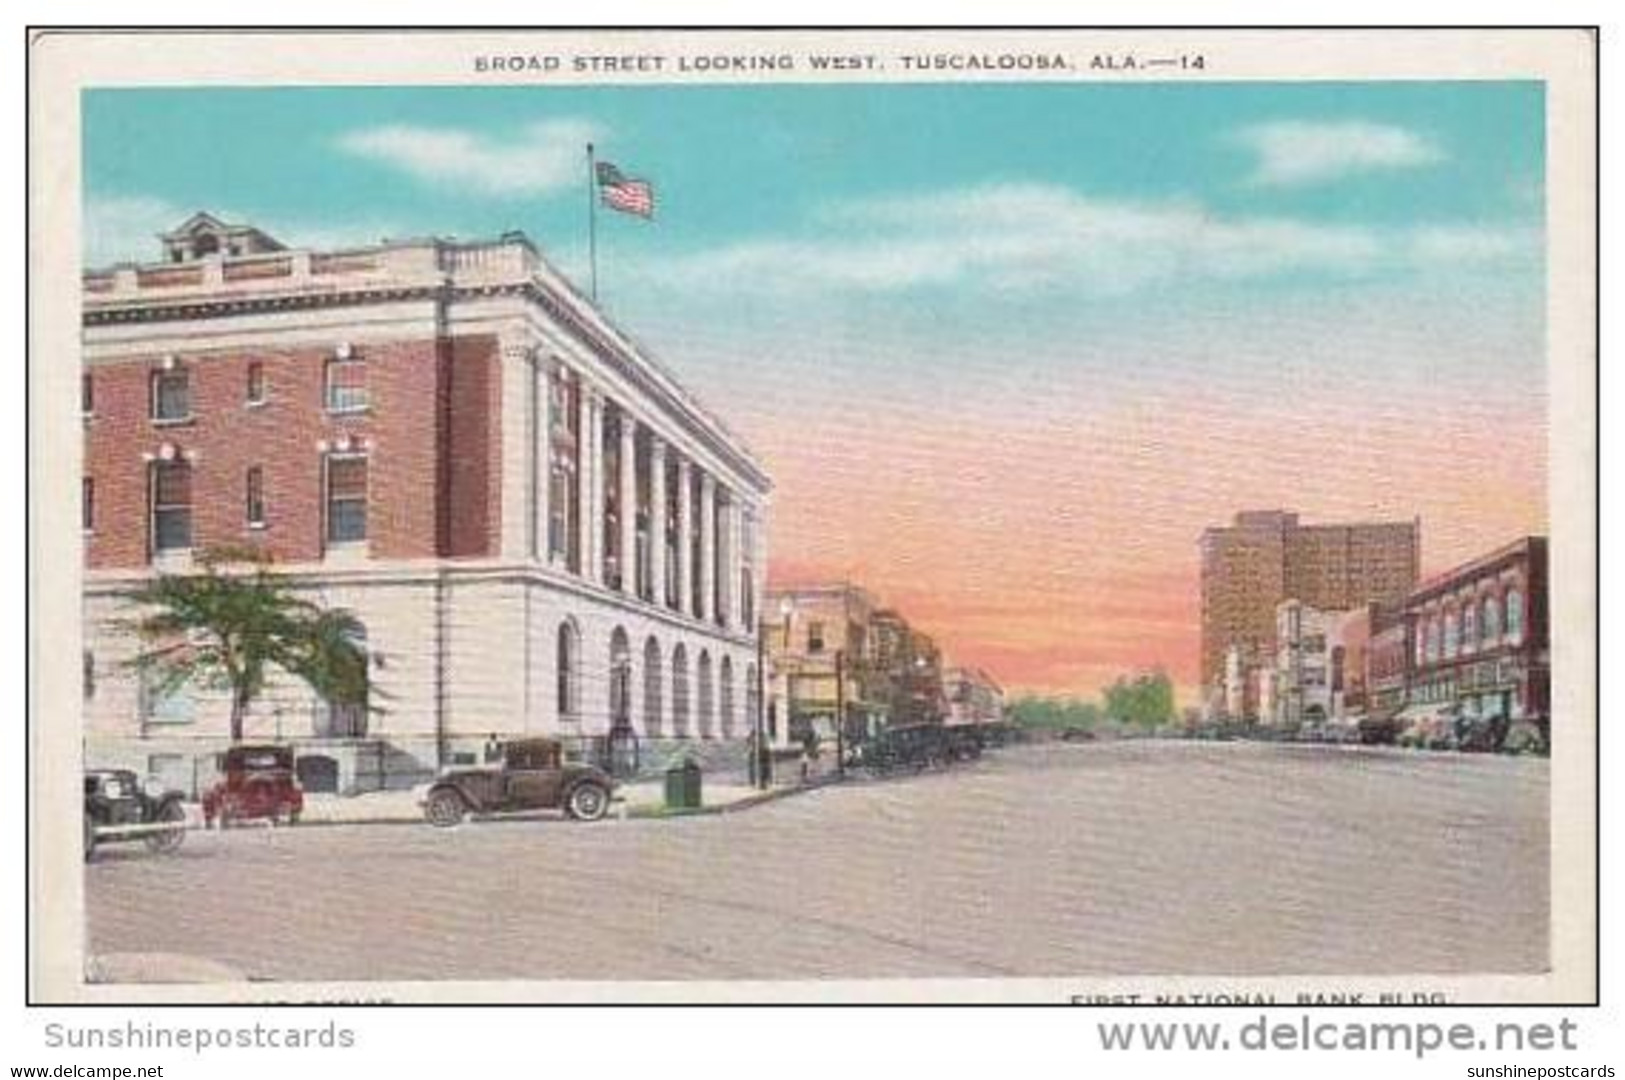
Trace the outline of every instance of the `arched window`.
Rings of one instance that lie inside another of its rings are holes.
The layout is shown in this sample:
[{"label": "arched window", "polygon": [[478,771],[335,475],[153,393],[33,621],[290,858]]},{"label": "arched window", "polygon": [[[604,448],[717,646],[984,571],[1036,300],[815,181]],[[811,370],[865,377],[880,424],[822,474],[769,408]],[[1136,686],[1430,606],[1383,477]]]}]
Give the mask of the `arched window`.
[{"label": "arched window", "polygon": [[759,731],[760,694],[757,679],[757,670],[754,664],[749,664],[746,669],[745,680],[745,713],[743,720],[745,727],[751,731]]},{"label": "arched window", "polygon": [[[319,738],[362,738],[366,736],[369,715],[368,688],[365,684],[361,690],[361,700],[352,702],[335,702],[317,694],[312,735]],[[365,626],[357,622],[343,635],[343,640],[357,648],[361,652],[362,676],[370,683],[372,660],[368,645],[368,634]]]},{"label": "arched window", "polygon": [[1464,608],[1462,614],[1463,625],[1462,630],[1462,651],[1466,654],[1476,650],[1479,645],[1478,605],[1469,599]]},{"label": "arched window", "polygon": [[1487,647],[1493,645],[1498,641],[1501,632],[1500,619],[1500,606],[1496,596],[1490,595],[1484,599],[1482,607],[1481,632],[1482,638]]},{"label": "arched window", "polygon": [[1516,588],[1507,592],[1505,617],[1506,627],[1506,637],[1513,642],[1521,642],[1524,631],[1524,605],[1522,592]]},{"label": "arched window", "polygon": [[613,726],[624,726],[630,724],[632,695],[632,660],[628,636],[623,628],[617,627],[612,634],[610,649],[610,718]]},{"label": "arched window", "polygon": [[572,620],[567,620],[559,626],[557,638],[556,676],[557,680],[557,710],[561,722],[577,722],[580,718],[579,633]]},{"label": "arched window", "polygon": [[708,652],[702,649],[698,663],[698,726],[699,734],[702,739],[710,739],[715,737],[715,691],[712,661]]},{"label": "arched window", "polygon": [[656,639],[651,635],[646,642],[644,650],[644,699],[645,737],[659,737],[662,732],[662,666],[660,650]]},{"label": "arched window", "polygon": [[689,738],[689,686],[686,650],[682,644],[678,644],[673,650],[672,659],[672,703],[673,735],[678,738]]},{"label": "arched window", "polygon": [[725,739],[734,739],[735,731],[733,673],[731,658],[724,656],[720,665],[720,678],[719,695],[721,736]]},{"label": "arched window", "polygon": [[1444,654],[1446,658],[1453,658],[1458,654],[1460,636],[1459,631],[1459,619],[1456,611],[1448,611],[1445,617],[1444,630]]}]

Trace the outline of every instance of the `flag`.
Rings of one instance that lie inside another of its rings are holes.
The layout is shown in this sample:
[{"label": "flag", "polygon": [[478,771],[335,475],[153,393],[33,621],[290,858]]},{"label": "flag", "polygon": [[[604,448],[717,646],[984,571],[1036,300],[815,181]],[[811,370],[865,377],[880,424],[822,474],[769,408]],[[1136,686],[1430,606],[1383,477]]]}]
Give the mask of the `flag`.
[{"label": "flag", "polygon": [[626,177],[613,163],[601,162],[596,165],[596,176],[602,204],[615,210],[647,218],[652,218],[654,209],[654,194],[651,185],[644,180]]}]

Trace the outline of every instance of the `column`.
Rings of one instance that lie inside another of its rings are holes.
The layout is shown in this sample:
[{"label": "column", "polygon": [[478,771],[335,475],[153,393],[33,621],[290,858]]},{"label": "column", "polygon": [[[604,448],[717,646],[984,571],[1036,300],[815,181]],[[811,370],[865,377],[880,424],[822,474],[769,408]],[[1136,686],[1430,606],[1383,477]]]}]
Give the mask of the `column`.
[{"label": "column", "polygon": [[636,453],[635,422],[626,410],[619,409],[619,474],[618,501],[620,510],[619,533],[621,592],[629,596],[636,596],[637,572],[636,541]]},{"label": "column", "polygon": [[727,503],[725,552],[726,594],[728,601],[728,626],[735,629],[749,629],[743,618],[743,597],[741,587],[741,577],[743,564],[742,551],[742,508],[736,497],[730,492]]},{"label": "column", "polygon": [[550,376],[544,364],[532,357],[529,368],[532,427],[531,466],[530,481],[532,489],[531,522],[529,539],[531,545],[530,558],[544,562],[549,561],[549,505],[551,474]]},{"label": "column", "polygon": [[597,468],[600,455],[597,422],[597,394],[590,385],[582,381],[579,385],[580,399],[579,428],[578,479],[579,553],[582,579],[596,583],[601,577],[597,554],[599,529],[596,511]]},{"label": "column", "polygon": [[654,604],[664,607],[666,595],[666,561],[667,497],[665,443],[659,436],[651,434],[650,445],[650,465],[651,475],[650,494],[651,592]]},{"label": "column", "polygon": [[678,537],[678,555],[677,566],[679,571],[678,594],[680,611],[685,614],[693,614],[692,591],[695,571],[690,535],[694,521],[694,507],[692,497],[692,464],[686,457],[679,460],[679,481],[678,503],[680,514]]},{"label": "column", "polygon": [[701,569],[696,579],[701,585],[700,591],[701,601],[698,617],[704,620],[710,620],[714,617],[715,559],[715,506],[716,492],[714,478],[708,473],[702,473],[700,496],[701,551],[700,555]]}]

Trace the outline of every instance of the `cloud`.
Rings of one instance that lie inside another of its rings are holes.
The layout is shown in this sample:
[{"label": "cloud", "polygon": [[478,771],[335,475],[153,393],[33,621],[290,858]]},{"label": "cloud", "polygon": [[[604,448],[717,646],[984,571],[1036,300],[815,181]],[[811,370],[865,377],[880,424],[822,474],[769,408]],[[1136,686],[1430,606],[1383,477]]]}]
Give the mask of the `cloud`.
[{"label": "cloud", "polygon": [[189,216],[191,211],[162,199],[148,196],[89,197],[85,202],[83,216],[82,253],[86,266],[104,266],[123,261],[152,262],[161,257],[159,235],[177,226]]},{"label": "cloud", "polygon": [[500,136],[454,128],[392,125],[351,132],[337,140],[342,151],[386,165],[423,182],[497,197],[544,196],[582,182],[585,145],[601,134],[591,122],[575,119],[558,119],[529,124],[511,135]]},{"label": "cloud", "polygon": [[1254,280],[1315,273],[1356,277],[1439,265],[1502,264],[1539,251],[1539,230],[1492,226],[1386,227],[1327,223],[1281,217],[1226,215],[1189,200],[1140,201],[1093,198],[1061,185],[1002,184],[903,197],[864,200],[826,207],[807,234],[759,238],[650,264],[643,269],[651,282],[702,290],[803,292],[810,290],[898,291],[974,283],[988,290],[1023,293],[1063,290],[1095,295],[1124,295],[1156,286],[1203,280]]},{"label": "cloud", "polygon": [[1296,186],[1327,182],[1360,173],[1420,167],[1444,161],[1445,154],[1437,145],[1420,135],[1401,127],[1360,121],[1322,122],[1283,121],[1252,126],[1235,133],[1234,139],[1255,152],[1258,160],[1250,182],[1263,186]]}]

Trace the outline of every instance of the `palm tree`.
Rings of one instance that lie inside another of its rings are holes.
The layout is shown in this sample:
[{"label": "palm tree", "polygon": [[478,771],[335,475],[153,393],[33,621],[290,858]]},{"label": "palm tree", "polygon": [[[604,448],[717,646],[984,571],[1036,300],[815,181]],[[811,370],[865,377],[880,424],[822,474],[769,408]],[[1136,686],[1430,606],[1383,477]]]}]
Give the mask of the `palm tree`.
[{"label": "palm tree", "polygon": [[264,691],[272,667],[296,676],[331,704],[369,708],[368,662],[362,624],[348,609],[323,607],[294,595],[286,580],[271,572],[268,557],[253,549],[221,548],[200,555],[201,573],[162,574],[130,594],[127,599],[145,613],[122,624],[142,640],[143,648],[130,665],[141,673],[160,697],[188,684],[230,692],[230,737],[233,744],[242,741],[245,715],[254,700]]}]

